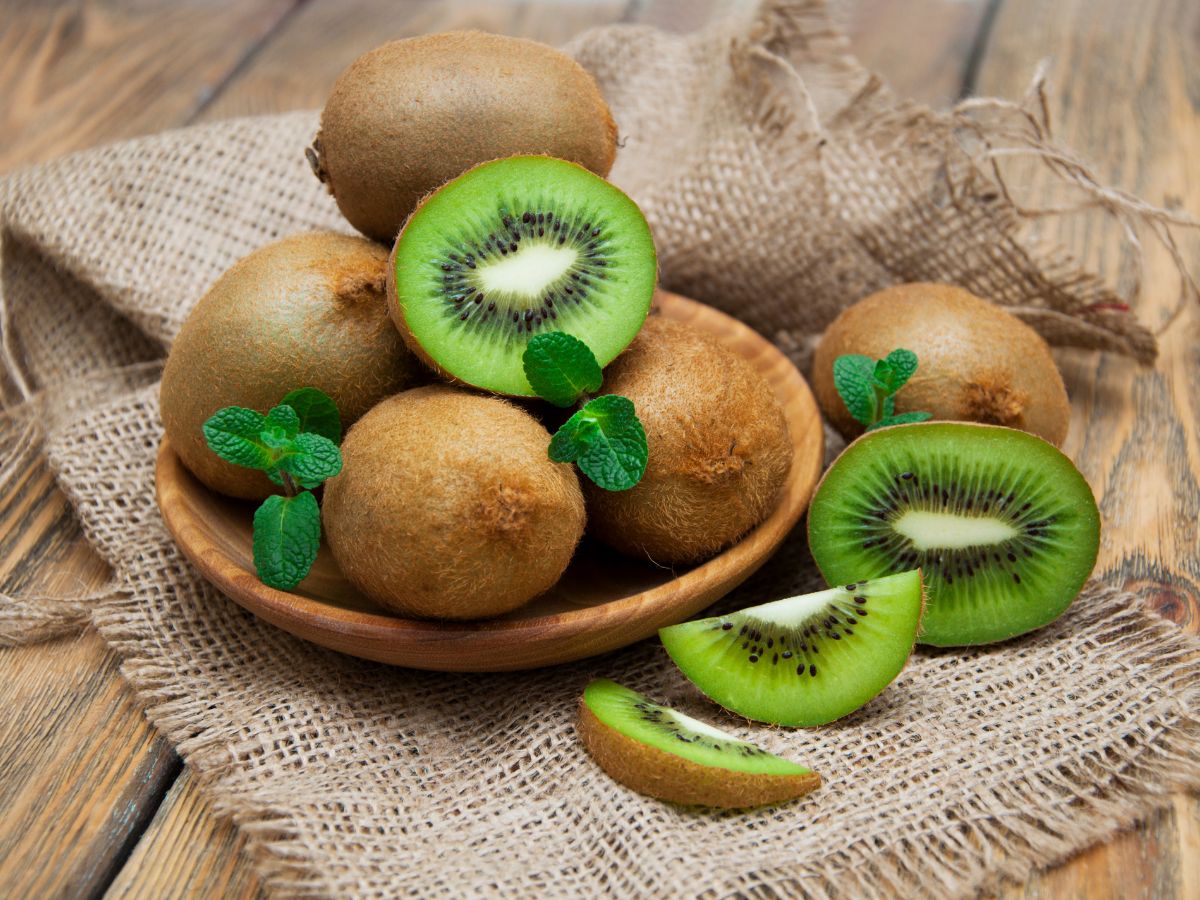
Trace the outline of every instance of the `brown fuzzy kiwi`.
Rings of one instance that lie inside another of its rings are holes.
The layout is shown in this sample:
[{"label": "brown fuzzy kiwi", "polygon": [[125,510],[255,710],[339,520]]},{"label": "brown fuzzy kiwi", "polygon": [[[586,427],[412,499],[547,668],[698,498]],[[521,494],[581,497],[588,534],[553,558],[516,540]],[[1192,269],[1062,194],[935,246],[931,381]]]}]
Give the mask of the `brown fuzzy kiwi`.
[{"label": "brown fuzzy kiwi", "polygon": [[471,619],[498,615],[516,608],[553,586],[566,568],[585,527],[585,508],[575,470],[548,458],[549,433],[529,414],[505,401],[438,384],[415,389],[387,399],[361,418],[342,442],[343,472],[325,484],[323,519],[327,541],[345,576],[361,591],[386,608],[405,615],[452,619]]},{"label": "brown fuzzy kiwi", "polygon": [[549,46],[529,40],[465,30],[392,41],[359,57],[338,79],[322,113],[320,130],[307,154],[315,172],[325,182],[348,221],[367,236],[390,244],[421,197],[481,162],[519,154],[544,154],[576,162],[605,177],[615,158],[618,131],[593,77],[571,58]]},{"label": "brown fuzzy kiwi", "polygon": [[918,354],[918,371],[896,396],[896,412],[928,411],[934,419],[968,421],[1007,426],[1031,432],[1056,445],[1061,445],[1068,431],[1070,409],[1065,387],[1047,344],[1033,329],[999,307],[955,286],[918,283],[893,286],[869,296],[843,311],[827,329],[813,356],[812,387],[825,416],[848,439],[862,433],[864,427],[851,417],[833,382],[833,361],[843,354],[862,354],[878,359],[900,346]]},{"label": "brown fuzzy kiwi", "polygon": [[254,251],[223,274],[193,308],[171,347],[160,388],[161,412],[167,435],[183,463],[209,488],[236,497],[260,499],[280,490],[263,473],[224,462],[207,447],[201,426],[216,410],[233,405],[266,411],[293,389],[312,386],[326,392],[336,403],[345,428],[384,397],[426,380],[430,376],[405,347],[389,318],[385,296],[387,251],[367,240],[326,231],[289,237]]},{"label": "brown fuzzy kiwi", "polygon": [[748,362],[690,325],[652,316],[629,348],[605,370],[603,390],[631,398],[648,435],[648,464],[641,482],[632,489],[613,493],[586,483],[591,533],[622,552],[664,564],[698,562],[735,541],[769,514],[789,471],[794,452],[781,406],[767,382]]},{"label": "brown fuzzy kiwi", "polygon": [[600,721],[581,699],[577,730],[587,750],[601,768],[614,779],[635,791],[668,802],[732,809],[762,806],[802,797],[820,786],[822,777],[812,772],[796,775],[771,775],[738,771],[700,764],[641,742]]}]

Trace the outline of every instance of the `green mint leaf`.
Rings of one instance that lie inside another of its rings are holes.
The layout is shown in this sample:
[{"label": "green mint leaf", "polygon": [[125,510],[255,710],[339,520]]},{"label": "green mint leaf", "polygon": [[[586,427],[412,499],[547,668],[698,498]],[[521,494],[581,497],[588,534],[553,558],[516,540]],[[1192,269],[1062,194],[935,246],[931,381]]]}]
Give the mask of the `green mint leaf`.
[{"label": "green mint leaf", "polygon": [[582,473],[603,489],[617,491],[629,489],[639,482],[645,470],[648,454],[645,431],[635,412],[634,404],[627,398],[617,395],[607,395],[591,400],[562,426],[550,441],[549,458],[559,462],[575,462]]},{"label": "green mint leaf", "polygon": [[289,392],[279,403],[292,407],[298,415],[300,432],[311,432],[322,436],[336,444],[340,444],[342,436],[342,426],[340,416],[333,400],[319,389],[312,387],[306,387]]},{"label": "green mint leaf", "polygon": [[894,395],[889,395],[884,398],[882,405],[882,410],[881,419],[886,419],[892,417],[895,412],[895,399]]},{"label": "green mint leaf", "polygon": [[895,376],[892,368],[886,360],[880,360],[875,363],[872,375],[875,386],[888,394],[895,392],[894,382]]},{"label": "green mint leaf", "polygon": [[875,363],[868,356],[857,354],[840,355],[834,362],[833,369],[835,387],[853,418],[864,425],[869,425],[876,417],[876,406],[874,381]]},{"label": "green mint leaf", "polygon": [[338,446],[328,439],[313,433],[301,433],[290,443],[276,465],[267,475],[277,484],[283,484],[281,472],[287,472],[298,485],[304,488],[314,488],[327,479],[341,473],[342,459]]},{"label": "green mint leaf", "polygon": [[262,441],[262,433],[267,421],[266,417],[257,411],[240,407],[227,407],[220,410],[207,420],[202,427],[207,444],[221,459],[234,464],[255,469],[265,469],[271,466],[274,460],[272,449]]},{"label": "green mint leaf", "polygon": [[888,365],[892,373],[891,390],[893,394],[897,391],[912,377],[918,367],[918,359],[915,353],[906,349],[900,348],[894,350],[887,356],[885,361]]},{"label": "green mint leaf", "polygon": [[285,450],[296,436],[299,428],[299,417],[291,407],[286,405],[279,405],[270,410],[266,416],[265,423],[260,434],[261,442],[267,447],[275,451]]},{"label": "green mint leaf", "polygon": [[274,495],[266,499],[255,512],[253,519],[253,555],[257,574],[264,585],[283,590],[290,590],[306,577],[317,556],[320,542],[320,515],[317,501],[312,493],[305,491],[293,497]]},{"label": "green mint leaf", "polygon": [[922,422],[931,418],[931,414],[927,412],[917,411],[893,415],[888,415],[879,421],[869,426],[866,430],[870,431],[875,429],[889,426]]},{"label": "green mint leaf", "polygon": [[522,359],[526,378],[538,396],[557,406],[569,407],[584,393],[593,393],[601,388],[602,370],[592,352],[584,342],[564,332],[551,332],[537,335],[529,341]]}]

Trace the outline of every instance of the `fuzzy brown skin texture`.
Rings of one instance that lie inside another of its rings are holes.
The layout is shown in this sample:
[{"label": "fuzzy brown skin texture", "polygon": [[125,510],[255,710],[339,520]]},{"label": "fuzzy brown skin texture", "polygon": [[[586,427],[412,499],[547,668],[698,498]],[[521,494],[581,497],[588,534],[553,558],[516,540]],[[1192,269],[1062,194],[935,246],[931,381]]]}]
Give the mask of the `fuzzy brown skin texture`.
[{"label": "fuzzy brown skin texture", "polygon": [[260,472],[224,462],[207,447],[202,425],[218,409],[235,404],[265,412],[291,390],[309,386],[318,388],[334,399],[346,428],[382,398],[429,379],[430,375],[406,348],[389,319],[385,294],[387,251],[364,238],[321,232],[289,237],[250,253],[221,276],[190,312],[170,350],[160,391],[162,417],[170,443],[188,469],[213,490],[239,498],[260,499],[281,491]]},{"label": "fuzzy brown skin texture", "polygon": [[651,316],[631,346],[605,370],[603,391],[631,398],[648,437],[648,464],[640,484],[624,492],[604,491],[586,481],[590,532],[623,553],[663,564],[691,563],[707,558],[742,536],[771,513],[795,455],[783,412],[770,386],[746,361],[690,325]]},{"label": "fuzzy brown skin texture", "polygon": [[585,508],[577,477],[569,465],[554,463],[546,455],[551,435],[529,414],[506,401],[447,386],[421,387],[389,398],[370,411],[351,430],[342,444],[343,472],[326,483],[322,518],[328,543],[344,574],[358,589],[384,607],[403,615],[451,619],[473,619],[498,615],[521,606],[555,585],[570,561],[585,526]]},{"label": "fuzzy brown skin texture", "polygon": [[594,79],[573,59],[545,44],[518,38],[465,30],[392,41],[359,57],[338,79],[322,113],[320,130],[315,141],[316,167],[348,221],[365,235],[390,245],[406,218],[426,194],[481,162],[518,154],[546,154],[578,163],[606,177],[616,156],[617,128]]},{"label": "fuzzy brown skin texture", "polygon": [[702,765],[639,742],[606,725],[581,700],[577,727],[584,745],[600,767],[614,779],[639,793],[675,803],[723,808],[746,808],[778,803],[802,797],[821,785],[821,777],[815,773],[792,775],[755,774]]},{"label": "fuzzy brown skin texture", "polygon": [[1033,329],[999,307],[955,286],[915,283],[891,287],[863,299],[841,313],[827,329],[814,355],[812,386],[824,415],[848,439],[863,433],[863,426],[851,417],[833,382],[833,363],[840,354],[863,354],[879,360],[900,346],[918,354],[917,374],[896,394],[896,412],[927,411],[937,420],[970,421],[1022,429],[1060,446],[1067,435],[1070,411],[1066,389],[1046,342]]}]

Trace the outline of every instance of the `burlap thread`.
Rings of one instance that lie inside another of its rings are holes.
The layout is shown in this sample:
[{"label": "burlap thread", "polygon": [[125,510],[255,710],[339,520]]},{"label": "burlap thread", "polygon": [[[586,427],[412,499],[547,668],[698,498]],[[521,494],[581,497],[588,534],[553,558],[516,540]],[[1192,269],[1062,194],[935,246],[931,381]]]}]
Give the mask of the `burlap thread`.
[{"label": "burlap thread", "polygon": [[[313,227],[348,230],[303,161],[317,118],[308,112],[207,124],[86,152],[0,182],[0,342],[6,373],[0,485],[43,449],[93,545],[114,568],[114,583],[91,598],[2,598],[0,642],[39,640],[90,620],[124,659],[123,672],[216,806],[245,831],[268,886],[284,894],[341,896],[816,896],[962,896],[1060,859],[1162,805],[1173,788],[1200,785],[1199,643],[1147,611],[1140,599],[1095,580],[1059,623],[998,648],[918,653],[897,682],[862,711],[828,728],[797,732],[753,726],[704,704],[652,641],[578,664],[509,675],[452,675],[394,669],[325,651],[260,622],[207,586],[171,543],[153,500],[159,360],[198,296],[234,260],[270,240]],[[569,49],[597,75],[626,139],[613,177],[643,205],[657,233],[664,285],[733,311],[803,361],[811,338],[847,303],[883,285],[906,280],[954,281],[1010,307],[1053,341],[1152,359],[1155,340],[1111,290],[1060,251],[1038,251],[1022,242],[1022,224],[1046,211],[1017,209],[991,162],[1007,149],[1036,153],[1132,234],[1148,231],[1174,248],[1169,227],[1184,220],[1098,184],[1078,161],[1052,145],[1036,89],[1022,104],[978,100],[941,114],[899,100],[852,59],[818,2],[774,2],[749,19],[681,39],[644,28],[611,27],[583,34]],[[750,813],[716,814],[652,802],[615,785],[589,761],[572,732],[576,700],[592,676],[610,676],[818,769],[827,784],[800,803]],[[729,609],[818,586],[801,532],[748,584],[721,603]]]}]

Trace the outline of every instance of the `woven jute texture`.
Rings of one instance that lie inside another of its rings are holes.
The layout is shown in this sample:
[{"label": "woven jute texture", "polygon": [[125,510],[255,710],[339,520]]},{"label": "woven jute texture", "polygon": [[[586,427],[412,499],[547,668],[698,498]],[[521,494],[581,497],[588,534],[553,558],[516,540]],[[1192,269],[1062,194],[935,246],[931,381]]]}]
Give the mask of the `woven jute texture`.
[{"label": "woven jute texture", "polygon": [[[225,268],[253,248],[298,230],[346,227],[303,161],[317,118],[309,112],[207,125],[95,150],[13,176],[1,184],[3,340],[9,411],[1,429],[7,476],[43,449],[95,547],[114,568],[113,584],[89,598],[3,598],[0,641],[42,639],[89,620],[124,659],[123,670],[154,722],[179,749],[209,798],[244,831],[269,887],[282,893],[339,896],[918,896],[962,896],[1059,859],[1166,803],[1170,789],[1200,784],[1199,644],[1145,610],[1139,598],[1094,581],[1057,624],[997,648],[917,653],[901,677],[865,709],[830,727],[800,732],[753,726],[702,702],[652,641],[582,663],[508,675],[453,675],[396,669],[327,652],[262,623],[207,586],[173,546],[153,497],[159,362],[190,307]],[[899,101],[851,59],[816,3],[773,3],[751,18],[684,39],[629,27],[584,34],[570,48],[599,77],[625,138],[614,177],[644,206],[657,232],[665,285],[732,310],[802,360],[809,340],[844,304],[884,284],[915,279],[954,281],[1013,308],[1054,341],[1151,358],[1155,342],[1108,290],[1058,251],[1035,252],[1020,241],[1021,216],[985,159],[988,147],[1013,140],[1033,148],[1048,140],[1034,108],[989,101],[939,114]],[[765,811],[717,814],[650,801],[613,784],[586,756],[572,731],[576,702],[592,676],[609,676],[817,769],[826,784],[806,800]],[[764,569],[721,605],[730,609],[819,586],[799,531]],[[1108,190],[1097,204],[1118,217],[1145,213],[1132,198]]]}]

